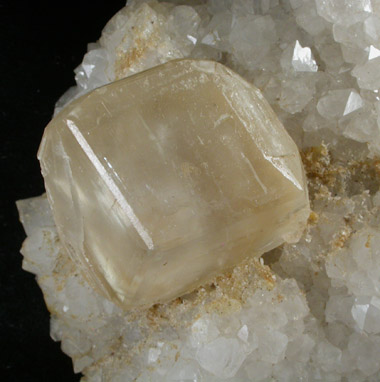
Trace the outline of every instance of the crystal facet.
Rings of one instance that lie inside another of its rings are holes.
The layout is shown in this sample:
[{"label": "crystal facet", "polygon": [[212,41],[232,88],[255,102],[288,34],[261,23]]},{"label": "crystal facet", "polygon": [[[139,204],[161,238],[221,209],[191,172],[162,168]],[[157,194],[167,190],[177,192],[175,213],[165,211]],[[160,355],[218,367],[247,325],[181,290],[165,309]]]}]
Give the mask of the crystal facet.
[{"label": "crystal facet", "polygon": [[88,280],[107,297],[125,307],[144,306],[168,300],[190,291],[249,255],[260,255],[286,241],[291,242],[298,239],[310,213],[304,174],[297,148],[258,89],[224,66],[213,61],[179,60],[168,63],[97,89],[73,102],[57,115],[46,128],[39,152],[47,192],[61,240],[68,253],[80,264]]},{"label": "crystal facet", "polygon": [[292,65],[296,71],[305,72],[315,72],[319,69],[313,57],[312,53],[309,47],[302,47],[298,40],[297,40],[295,44],[292,59]]}]

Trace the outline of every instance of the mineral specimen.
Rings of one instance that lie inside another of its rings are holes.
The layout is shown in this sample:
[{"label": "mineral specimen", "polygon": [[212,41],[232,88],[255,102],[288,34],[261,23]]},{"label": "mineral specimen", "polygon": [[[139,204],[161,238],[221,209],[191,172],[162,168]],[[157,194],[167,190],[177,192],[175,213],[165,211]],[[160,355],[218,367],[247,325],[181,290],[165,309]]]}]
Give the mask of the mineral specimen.
[{"label": "mineral specimen", "polygon": [[90,45],[82,63],[76,70],[77,85],[64,94],[57,104],[55,114],[74,99],[97,87],[177,58],[206,59],[220,61],[260,89],[299,148],[306,173],[312,211],[305,232],[297,243],[282,245],[258,259],[251,257],[185,296],[147,309],[123,310],[90,287],[77,266],[62,248],[46,197],[33,198],[17,202],[21,218],[28,236],[23,246],[23,268],[35,274],[51,314],[51,337],[62,344],[62,350],[72,358],[75,372],[83,372],[83,382],[286,382],[306,381],[378,382],[380,378],[380,103],[380,2],[375,0],[172,0],[168,3],[151,0],[131,0],[106,25],[99,42]]},{"label": "mineral specimen", "polygon": [[310,213],[305,178],[297,147],[258,90],[225,66],[211,61],[181,60],[168,63],[97,89],[73,102],[57,115],[47,127],[40,148],[39,155],[46,188],[61,241],[68,253],[84,267],[86,276],[104,295],[126,307],[164,302],[190,291],[236,264],[249,255],[259,255],[283,243],[298,241]]}]

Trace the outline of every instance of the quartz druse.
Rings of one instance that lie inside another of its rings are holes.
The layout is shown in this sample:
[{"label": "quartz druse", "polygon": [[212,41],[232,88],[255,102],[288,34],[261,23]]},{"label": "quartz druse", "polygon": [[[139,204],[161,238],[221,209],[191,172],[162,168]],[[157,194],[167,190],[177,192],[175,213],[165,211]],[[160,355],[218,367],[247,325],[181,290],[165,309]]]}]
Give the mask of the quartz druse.
[{"label": "quartz druse", "polygon": [[58,114],[46,128],[39,152],[46,188],[61,241],[68,253],[84,267],[87,279],[109,298],[127,307],[164,302],[189,292],[250,255],[260,255],[286,241],[293,242],[299,240],[310,213],[306,182],[298,149],[258,89],[220,63],[197,60],[173,61],[97,89],[73,102]]}]

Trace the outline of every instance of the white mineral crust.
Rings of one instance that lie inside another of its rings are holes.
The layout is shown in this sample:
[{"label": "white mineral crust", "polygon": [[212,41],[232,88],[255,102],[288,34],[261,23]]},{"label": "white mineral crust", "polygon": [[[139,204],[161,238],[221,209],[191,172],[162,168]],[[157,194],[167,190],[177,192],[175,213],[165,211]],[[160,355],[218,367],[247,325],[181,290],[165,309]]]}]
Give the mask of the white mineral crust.
[{"label": "white mineral crust", "polygon": [[308,178],[312,212],[307,230],[297,244],[286,244],[264,256],[265,265],[256,259],[249,260],[192,293],[174,301],[143,310],[123,311],[91,289],[61,247],[46,198],[40,197],[18,202],[22,221],[28,236],[22,249],[24,269],[35,273],[52,316],[51,333],[54,340],[61,341],[63,351],[73,358],[75,372],[83,372],[83,382],[258,381],[380,381],[380,167],[378,157],[380,149],[380,55],[380,2],[376,0],[224,0],[204,1],[158,3],[154,1],[132,1],[110,21],[98,43],[91,44],[82,64],[76,70],[77,86],[64,95],[57,105],[57,110],[77,96],[99,86],[173,59],[186,57],[217,60],[230,67],[261,90],[300,149]]}]

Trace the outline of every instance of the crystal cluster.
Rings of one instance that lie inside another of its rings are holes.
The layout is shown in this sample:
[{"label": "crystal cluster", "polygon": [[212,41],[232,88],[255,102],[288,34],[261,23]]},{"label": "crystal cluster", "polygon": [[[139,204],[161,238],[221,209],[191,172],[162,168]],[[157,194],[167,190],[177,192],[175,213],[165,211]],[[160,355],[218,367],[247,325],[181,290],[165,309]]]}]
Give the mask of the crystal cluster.
[{"label": "crystal cluster", "polygon": [[231,68],[260,89],[301,150],[308,181],[312,212],[306,232],[297,244],[288,244],[265,255],[264,263],[252,258],[190,294],[167,304],[156,305],[149,309],[125,312],[95,293],[60,246],[46,198],[42,197],[18,202],[28,237],[23,248],[24,268],[36,274],[52,316],[51,334],[54,339],[62,341],[62,349],[73,358],[75,372],[83,372],[85,382],[170,381],[235,381],[378,381],[380,377],[380,230],[380,169],[378,157],[380,147],[380,107],[378,91],[380,84],[380,3],[376,0],[223,0],[164,3],[133,1],[110,21],[98,43],[91,46],[76,74],[78,86],[68,92],[58,103],[57,110],[72,99],[98,86],[173,59],[186,57],[217,60]]}]

